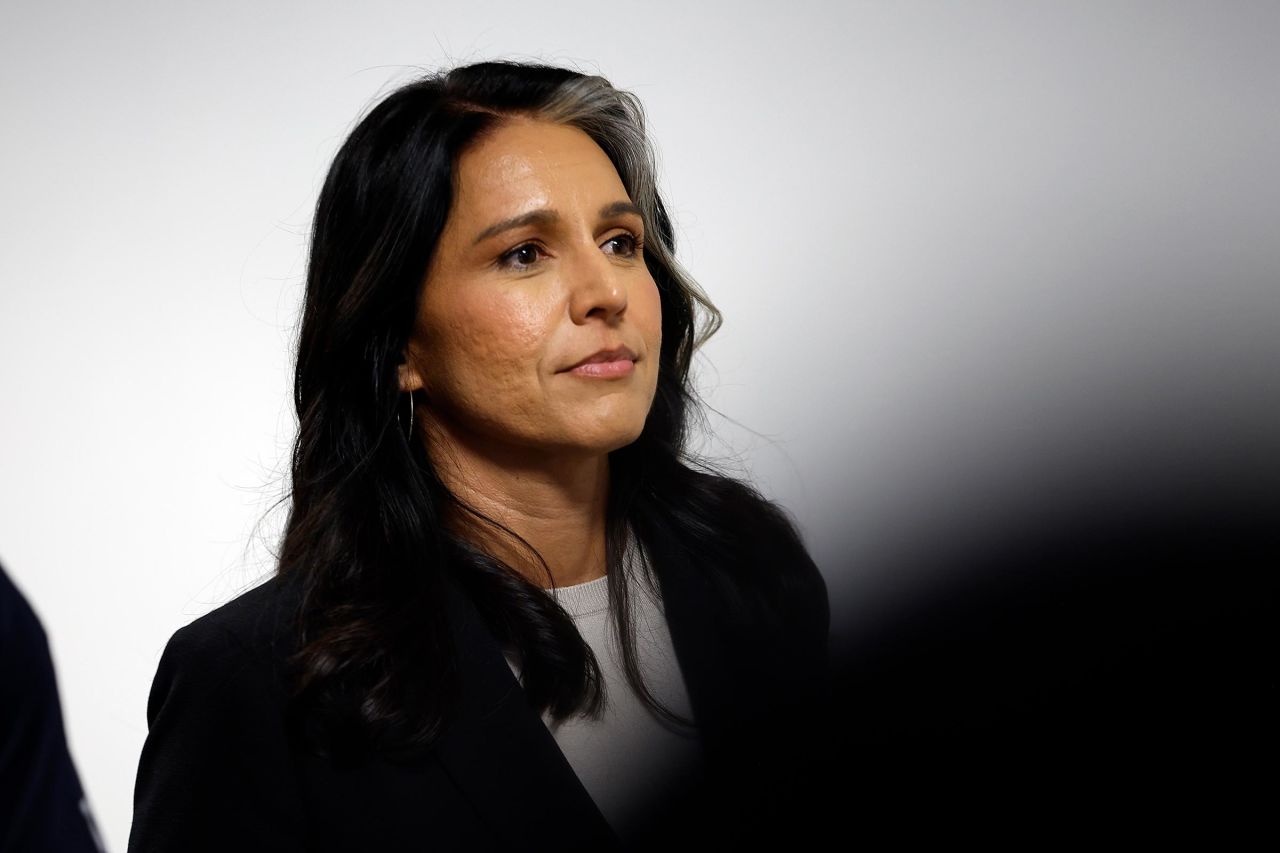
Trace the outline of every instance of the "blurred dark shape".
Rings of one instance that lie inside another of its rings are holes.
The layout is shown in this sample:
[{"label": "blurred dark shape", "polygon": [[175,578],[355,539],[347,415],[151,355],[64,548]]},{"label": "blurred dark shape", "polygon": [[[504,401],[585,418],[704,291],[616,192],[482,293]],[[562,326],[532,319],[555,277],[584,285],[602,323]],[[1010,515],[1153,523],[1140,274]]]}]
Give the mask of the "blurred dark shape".
[{"label": "blurred dark shape", "polygon": [[1095,505],[1088,499],[1065,502],[1051,521],[971,539],[962,548],[945,541],[918,550],[897,569],[928,579],[897,595],[848,635],[835,654],[837,741],[832,744],[830,800],[820,804],[836,834],[888,831],[902,841],[915,837],[1029,840],[1117,837],[1184,839],[1201,831],[1220,841],[1272,829],[1277,751],[1277,568],[1280,556],[1275,494],[1254,480],[1249,486],[1158,496],[1136,490],[1121,501]]},{"label": "blurred dark shape", "polygon": [[27,601],[0,566],[0,851],[49,851],[84,851],[98,853],[102,848],[67,745],[53,666],[45,632]]}]

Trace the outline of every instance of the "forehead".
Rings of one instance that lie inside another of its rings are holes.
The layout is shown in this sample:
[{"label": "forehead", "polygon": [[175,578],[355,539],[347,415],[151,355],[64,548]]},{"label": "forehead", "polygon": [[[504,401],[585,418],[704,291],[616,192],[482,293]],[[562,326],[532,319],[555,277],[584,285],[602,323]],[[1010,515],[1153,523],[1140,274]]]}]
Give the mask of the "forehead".
[{"label": "forehead", "polygon": [[609,157],[586,133],[575,127],[524,118],[515,118],[506,121],[461,155],[456,172],[455,212],[461,216],[519,212],[536,207],[570,204],[577,198],[585,204],[596,204],[605,195],[609,201],[628,196]]}]

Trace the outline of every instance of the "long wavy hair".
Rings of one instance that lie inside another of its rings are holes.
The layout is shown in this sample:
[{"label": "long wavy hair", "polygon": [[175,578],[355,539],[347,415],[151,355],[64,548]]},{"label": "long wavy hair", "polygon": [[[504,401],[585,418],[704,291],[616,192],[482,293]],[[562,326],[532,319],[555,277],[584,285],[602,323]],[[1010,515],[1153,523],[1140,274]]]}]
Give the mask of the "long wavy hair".
[{"label": "long wavy hair", "polygon": [[[548,592],[444,523],[459,510],[516,540],[547,567],[528,541],[460,500],[442,483],[421,441],[398,416],[414,403],[397,385],[397,366],[404,359],[428,266],[451,208],[454,170],[462,152],[509,117],[522,116],[578,127],[607,153],[646,224],[645,261],[660,292],[663,335],[656,395],[640,438],[609,455],[610,487],[606,510],[607,574],[620,576],[632,541],[644,556],[651,542],[679,542],[699,556],[697,570],[712,573],[734,563],[734,521],[786,512],[685,449],[690,420],[703,417],[689,376],[692,355],[722,324],[718,310],[676,261],[672,223],[656,188],[655,163],[640,101],[602,78],[548,65],[499,61],[458,67],[413,80],[376,103],[347,136],[330,167],[315,209],[293,393],[299,425],[291,461],[291,506],[276,571],[298,584],[294,705],[311,709],[321,747],[413,751],[429,745],[449,722],[458,691],[457,653],[448,630],[443,583],[456,578],[498,640],[521,656],[521,683],[531,706],[560,720],[577,713],[597,716],[606,703],[599,665],[571,619]],[[627,679],[644,702],[669,722],[688,724],[659,702],[641,679],[627,583],[610,583],[609,600]],[[652,590],[663,567],[644,557],[639,563]]]}]

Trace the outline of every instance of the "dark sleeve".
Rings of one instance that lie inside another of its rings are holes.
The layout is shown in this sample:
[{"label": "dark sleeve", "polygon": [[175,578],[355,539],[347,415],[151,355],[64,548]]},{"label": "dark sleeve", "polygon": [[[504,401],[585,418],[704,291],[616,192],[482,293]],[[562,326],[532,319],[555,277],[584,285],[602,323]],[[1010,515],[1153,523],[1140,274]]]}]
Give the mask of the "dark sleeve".
[{"label": "dark sleeve", "polygon": [[196,622],[176,632],[165,648],[151,689],[147,712],[149,731],[142,751],[134,794],[134,815],[128,850],[132,853],[160,851],[218,851],[253,849],[291,851],[304,849],[302,811],[290,765],[279,687],[268,654],[245,646],[222,627]]},{"label": "dark sleeve", "polygon": [[54,670],[44,630],[24,597],[0,568],[0,770],[0,851],[50,851],[56,853],[97,853],[101,848],[66,741]]}]

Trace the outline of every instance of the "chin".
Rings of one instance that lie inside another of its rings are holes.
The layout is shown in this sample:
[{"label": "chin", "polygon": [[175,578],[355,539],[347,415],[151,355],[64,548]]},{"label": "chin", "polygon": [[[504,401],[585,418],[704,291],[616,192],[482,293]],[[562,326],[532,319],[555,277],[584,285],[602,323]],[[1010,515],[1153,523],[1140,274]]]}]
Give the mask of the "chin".
[{"label": "chin", "polygon": [[641,422],[623,429],[617,429],[598,433],[591,436],[583,436],[577,446],[587,452],[606,454],[632,444],[640,437],[645,423]]}]

